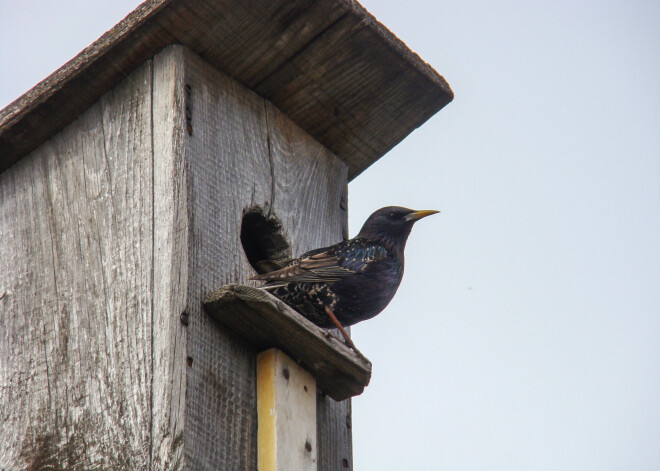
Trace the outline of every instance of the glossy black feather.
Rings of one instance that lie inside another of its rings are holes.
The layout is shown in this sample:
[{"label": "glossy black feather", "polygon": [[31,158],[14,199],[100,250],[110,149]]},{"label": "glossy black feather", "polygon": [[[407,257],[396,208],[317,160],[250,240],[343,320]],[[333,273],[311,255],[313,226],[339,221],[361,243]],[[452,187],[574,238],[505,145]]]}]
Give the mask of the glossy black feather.
[{"label": "glossy black feather", "polygon": [[378,210],[370,216],[356,238],[328,247],[312,250],[295,259],[265,263],[263,267],[284,267],[252,278],[268,281],[264,288],[291,306],[314,323],[325,328],[335,327],[325,310],[326,306],[332,310],[343,326],[349,326],[377,315],[384,309],[394,296],[402,279],[404,268],[404,247],[412,226],[419,218],[434,213],[430,211],[416,212],[406,208],[389,207]]}]

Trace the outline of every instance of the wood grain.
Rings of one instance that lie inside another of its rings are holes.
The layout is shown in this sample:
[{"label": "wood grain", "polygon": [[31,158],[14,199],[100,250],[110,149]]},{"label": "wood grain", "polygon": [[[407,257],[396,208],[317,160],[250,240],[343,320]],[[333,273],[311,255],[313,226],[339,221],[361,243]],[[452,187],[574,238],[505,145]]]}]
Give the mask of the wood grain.
[{"label": "wood grain", "polygon": [[353,470],[352,441],[352,407],[350,399],[338,402],[326,395],[318,389],[319,393],[317,399],[317,423],[318,433],[319,463],[323,463],[322,470]]},{"label": "wood grain", "polygon": [[268,143],[264,101],[186,50],[183,62],[178,65],[185,73],[185,84],[188,90],[185,106],[189,110],[191,135],[187,133],[183,148],[188,202],[188,274],[186,311],[189,316],[187,351],[188,357],[184,445],[185,465],[195,469],[213,469],[221,462],[227,469],[256,470],[257,417],[256,412],[256,352],[251,346],[219,328],[203,311],[202,298],[216,287],[247,277],[251,270],[240,242],[241,217],[251,206],[269,207],[272,181],[268,152]]},{"label": "wood grain", "polygon": [[270,349],[259,354],[257,358],[258,449],[258,471],[286,471],[290,470],[309,471],[317,471],[316,382],[310,374],[280,350]]},{"label": "wood grain", "polygon": [[139,65],[170,44],[184,44],[214,67],[228,74],[273,103],[301,128],[334,153],[347,165],[351,180],[453,99],[453,93],[446,81],[354,0],[315,1],[307,0],[148,0],[98,40],[31,90],[0,112],[0,171],[4,170],[63,128]]},{"label": "wood grain", "polygon": [[184,147],[185,139],[185,87],[183,66],[185,56],[181,47],[173,46],[158,54],[153,61],[153,121],[154,149],[153,154],[154,176],[153,184],[154,202],[153,304],[152,355],[153,367],[151,423],[151,469],[177,469],[183,467],[186,393],[187,330],[182,319],[186,319],[188,272],[188,205]]},{"label": "wood grain", "polygon": [[0,463],[0,469],[149,469],[152,363],[152,237],[151,62],[147,62],[59,134],[0,176],[0,288],[8,292],[0,302]]},{"label": "wood grain", "polygon": [[[293,253],[301,253],[314,247],[336,243],[346,231],[347,215],[342,201],[347,191],[347,167],[330,152],[292,122],[270,103],[242,86],[193,54],[186,51],[185,82],[191,93],[186,107],[190,110],[192,134],[186,136],[185,147],[189,213],[189,256],[187,308],[189,316],[187,352],[193,363],[187,371],[185,453],[186,466],[205,468],[224,462],[228,469],[256,469],[256,406],[255,361],[257,350],[230,331],[220,327],[203,311],[202,301],[207,294],[226,284],[243,282],[254,273],[241,246],[240,233],[242,216],[251,209],[258,208],[281,224],[283,237],[290,242]],[[330,433],[326,428],[318,428],[319,442]],[[332,469],[334,465],[319,460],[319,470]],[[344,416],[335,419],[346,422]]]}]

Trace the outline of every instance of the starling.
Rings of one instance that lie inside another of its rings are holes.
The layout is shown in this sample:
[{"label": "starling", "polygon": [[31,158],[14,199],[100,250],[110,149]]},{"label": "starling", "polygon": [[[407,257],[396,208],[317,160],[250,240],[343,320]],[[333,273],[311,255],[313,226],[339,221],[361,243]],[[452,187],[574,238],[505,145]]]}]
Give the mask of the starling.
[{"label": "starling", "polygon": [[356,237],[328,247],[312,250],[295,259],[263,261],[259,266],[268,272],[249,279],[267,281],[263,288],[282,300],[315,324],[323,328],[338,327],[348,345],[357,351],[343,328],[374,317],[384,309],[394,296],[402,279],[404,268],[404,248],[413,225],[417,220],[438,212],[433,210],[416,211],[401,207],[392,206],[379,209],[369,217]]}]

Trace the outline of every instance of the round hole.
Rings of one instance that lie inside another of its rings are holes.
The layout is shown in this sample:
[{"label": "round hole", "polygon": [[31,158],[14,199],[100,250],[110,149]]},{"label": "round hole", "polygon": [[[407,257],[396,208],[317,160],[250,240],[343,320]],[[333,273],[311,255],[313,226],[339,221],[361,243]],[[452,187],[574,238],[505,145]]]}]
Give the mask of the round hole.
[{"label": "round hole", "polygon": [[259,263],[269,260],[274,260],[287,258],[291,258],[291,253],[290,246],[282,232],[282,226],[280,222],[272,216],[267,217],[260,208],[252,208],[244,215],[242,220],[240,237],[243,248],[250,265],[254,268],[257,273],[264,273],[268,271],[265,264]]}]

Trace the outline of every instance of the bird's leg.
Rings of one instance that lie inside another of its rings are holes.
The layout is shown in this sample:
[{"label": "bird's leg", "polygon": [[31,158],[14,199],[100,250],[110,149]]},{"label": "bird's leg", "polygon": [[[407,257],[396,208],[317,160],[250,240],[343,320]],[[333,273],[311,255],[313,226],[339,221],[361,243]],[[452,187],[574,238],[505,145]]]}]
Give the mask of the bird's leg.
[{"label": "bird's leg", "polygon": [[332,311],[326,306],[324,311],[327,313],[341,333],[347,346],[352,349],[360,356],[366,358],[357,348],[352,341],[345,330]]}]

